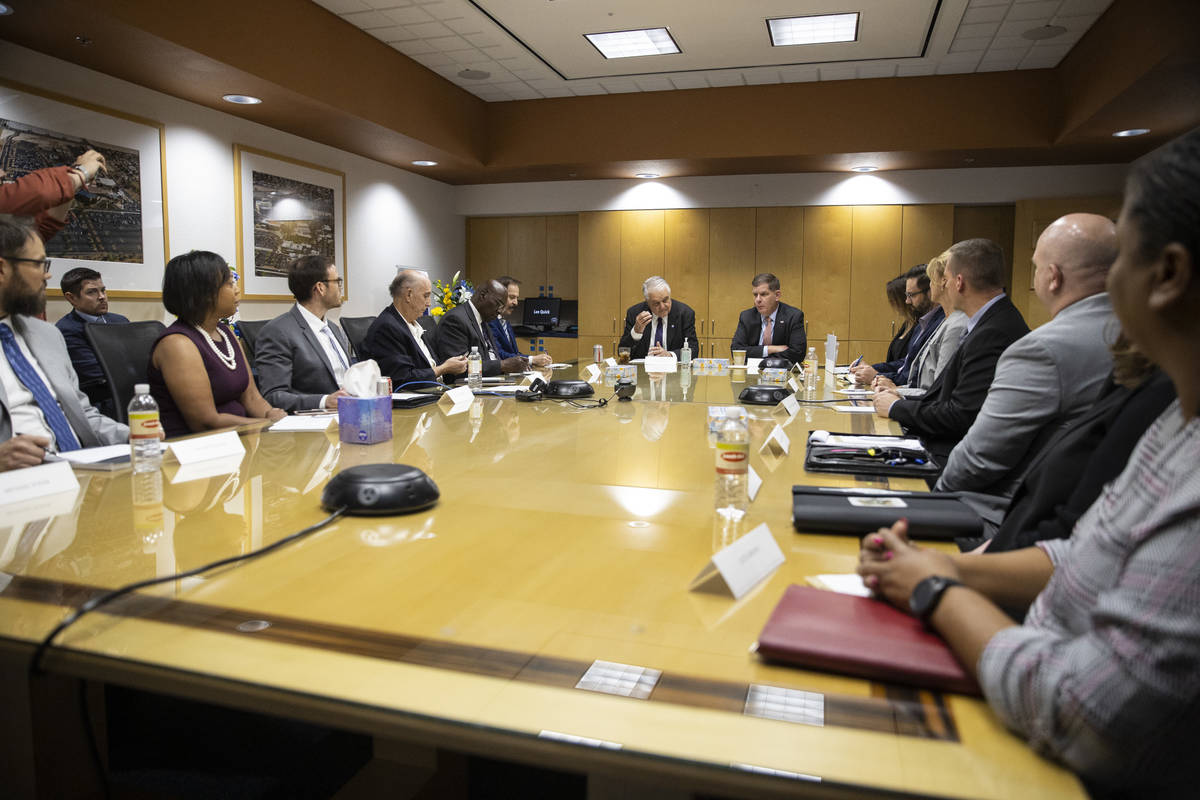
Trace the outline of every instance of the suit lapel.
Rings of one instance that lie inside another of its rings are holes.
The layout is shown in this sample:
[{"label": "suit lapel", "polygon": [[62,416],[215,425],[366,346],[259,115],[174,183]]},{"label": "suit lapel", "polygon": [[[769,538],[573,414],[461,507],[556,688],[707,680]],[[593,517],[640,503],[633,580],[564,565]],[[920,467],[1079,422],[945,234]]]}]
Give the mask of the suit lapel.
[{"label": "suit lapel", "polygon": [[93,447],[99,445],[99,441],[92,429],[81,406],[79,405],[75,388],[68,383],[64,384],[58,380],[58,372],[51,366],[55,361],[56,354],[43,346],[43,338],[28,325],[24,325],[23,335],[31,353],[39,364],[51,387],[59,404],[82,447]]},{"label": "suit lapel", "polygon": [[299,326],[301,336],[315,352],[317,356],[328,372],[330,379],[336,383],[336,376],[323,346],[319,341],[304,317],[297,307],[293,307],[292,312],[295,320]]}]

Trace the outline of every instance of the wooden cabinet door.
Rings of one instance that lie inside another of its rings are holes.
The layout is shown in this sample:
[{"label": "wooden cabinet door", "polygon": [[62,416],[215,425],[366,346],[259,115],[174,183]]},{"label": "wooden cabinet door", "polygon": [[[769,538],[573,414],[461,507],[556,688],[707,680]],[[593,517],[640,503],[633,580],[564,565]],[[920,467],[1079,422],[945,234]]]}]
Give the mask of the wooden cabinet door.
[{"label": "wooden cabinet door", "polygon": [[578,259],[579,249],[578,232],[579,224],[577,214],[550,216],[546,218],[547,280],[549,293],[556,297],[573,299],[578,297]]},{"label": "wooden cabinet door", "polygon": [[621,273],[621,220],[617,212],[583,212],[579,215],[578,248],[579,329],[580,336],[619,338],[623,321],[624,308],[621,304],[621,293],[619,277]]},{"label": "wooden cabinet door", "polygon": [[661,210],[615,211],[620,220],[620,321],[629,307],[643,301],[642,286],[645,280],[654,275],[663,276],[665,265],[665,212]]},{"label": "wooden cabinet door", "polygon": [[845,206],[829,206],[804,208],[804,231],[802,277],[805,320],[808,326],[809,339],[822,342],[827,334],[834,333],[841,342],[848,339],[850,331],[851,246],[853,221],[852,208]]},{"label": "wooden cabinet door", "polygon": [[497,271],[482,277],[489,278],[496,278],[506,274],[517,279],[521,284],[521,293],[524,298],[546,295],[547,277],[547,244],[546,217],[542,216],[532,217],[512,217],[508,219],[508,264],[506,272]]},{"label": "wooden cabinet door", "polygon": [[953,243],[955,217],[954,206],[950,204],[904,206],[902,214],[902,234],[900,266],[902,271],[931,260],[945,250]]},{"label": "wooden cabinet door", "polygon": [[[486,279],[506,274],[509,268],[508,218],[500,217],[472,218],[467,220],[467,252],[466,277],[475,285]],[[444,279],[449,280],[451,276],[447,275]]]},{"label": "wooden cabinet door", "polygon": [[899,330],[902,319],[891,309],[886,296],[886,282],[900,274],[902,206],[855,206],[853,212],[851,261],[850,310],[850,339],[889,342],[895,330]]},{"label": "wooden cabinet door", "polygon": [[711,209],[710,218],[709,306],[702,332],[700,318],[697,322],[698,334],[705,337],[732,340],[740,312],[753,305],[751,281],[755,274],[756,209],[752,208]]},{"label": "wooden cabinet door", "polygon": [[685,303],[695,311],[698,336],[701,322],[708,316],[709,275],[710,215],[708,209],[680,209],[665,211],[665,261],[664,276],[672,288],[672,297]]},{"label": "wooden cabinet door", "polygon": [[781,281],[782,301],[797,308],[804,309],[803,274],[804,212],[803,207],[770,207],[756,209],[755,273],[772,273]]}]

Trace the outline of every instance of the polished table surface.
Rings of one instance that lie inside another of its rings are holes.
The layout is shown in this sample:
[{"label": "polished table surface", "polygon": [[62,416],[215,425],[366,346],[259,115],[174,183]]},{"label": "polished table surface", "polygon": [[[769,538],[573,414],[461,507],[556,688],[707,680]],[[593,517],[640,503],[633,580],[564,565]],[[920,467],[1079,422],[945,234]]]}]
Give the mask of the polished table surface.
[{"label": "polished table surface", "polygon": [[[889,486],[886,480],[812,474],[803,471],[804,435],[810,428],[889,432],[888,421],[807,404],[793,419],[751,406],[752,465],[764,483],[737,532],[713,522],[713,456],[706,426],[707,404],[731,402],[743,385],[729,376],[670,375],[651,381],[640,371],[637,398],[592,409],[485,396],[453,416],[437,405],[395,411],[393,440],[370,446],[340,444],[336,434],[241,430],[247,455],[206,478],[167,462],[162,472],[162,501],[133,505],[132,473],[79,472],[81,491],[0,515],[0,635],[11,646],[28,647],[92,593],[254,549],[323,519],[319,495],[329,476],[350,465],[392,461],[418,466],[436,481],[442,497],[434,509],[408,516],[346,518],[261,559],[140,592],[84,618],[61,637],[45,662],[50,672],[148,687],[440,746],[547,764],[574,771],[605,770],[672,780],[690,790],[865,795],[890,792],[989,798],[1084,797],[1078,781],[1009,734],[982,701],[762,663],[751,651],[758,632],[786,587],[815,574],[853,571],[858,547],[854,538],[796,534],[790,524],[792,484]],[[715,551],[758,523],[766,523],[786,556],[784,566],[738,601],[719,591],[687,588]],[[648,697],[617,696],[575,686],[596,660],[660,671],[627,673],[618,691],[652,687]],[[790,456],[766,457],[758,448],[780,420],[793,443]],[[891,480],[892,488],[921,488],[917,481]],[[824,385],[813,399],[833,397]]]}]

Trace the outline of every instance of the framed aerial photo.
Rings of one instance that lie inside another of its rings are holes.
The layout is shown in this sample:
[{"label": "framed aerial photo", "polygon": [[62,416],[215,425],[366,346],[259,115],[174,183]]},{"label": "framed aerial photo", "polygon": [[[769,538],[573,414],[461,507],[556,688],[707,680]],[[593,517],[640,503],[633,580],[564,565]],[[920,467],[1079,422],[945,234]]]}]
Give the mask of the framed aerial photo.
[{"label": "framed aerial photo", "polygon": [[[77,194],[66,227],[46,243],[47,254],[53,261],[53,275],[57,278],[70,269],[85,266],[101,271],[110,297],[159,297],[168,248],[165,173],[164,127],[160,123],[24,85],[0,80],[6,91],[0,92],[0,165],[6,182],[45,167],[69,165],[81,154],[91,148],[103,153],[108,168],[86,190]],[[61,296],[53,278],[47,294]]]},{"label": "framed aerial photo", "polygon": [[345,282],[343,292],[348,285],[348,268],[345,255],[345,177],[343,173],[305,162],[234,144],[236,226],[238,270],[242,283],[243,298],[254,300],[293,299],[286,281],[286,267],[293,259],[307,255],[325,255],[336,263]]}]

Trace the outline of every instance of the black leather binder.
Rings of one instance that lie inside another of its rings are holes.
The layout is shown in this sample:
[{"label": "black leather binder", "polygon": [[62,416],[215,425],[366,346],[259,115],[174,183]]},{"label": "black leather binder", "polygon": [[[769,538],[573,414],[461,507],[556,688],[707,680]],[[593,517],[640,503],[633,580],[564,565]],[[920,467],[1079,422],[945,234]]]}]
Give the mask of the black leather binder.
[{"label": "black leather binder", "polygon": [[[823,432],[825,441],[814,441],[810,430],[806,445],[805,470],[813,472],[825,472],[896,477],[936,478],[942,468],[935,463],[930,453],[923,447],[900,447],[901,443],[920,441],[911,436],[871,435]],[[855,441],[869,441],[871,445],[858,445]]]},{"label": "black leather binder", "polygon": [[893,524],[902,517],[908,519],[910,538],[948,540],[958,537],[980,537],[984,533],[979,515],[953,493],[895,492],[879,493],[870,490],[793,486],[793,521],[796,531],[862,536]]}]

